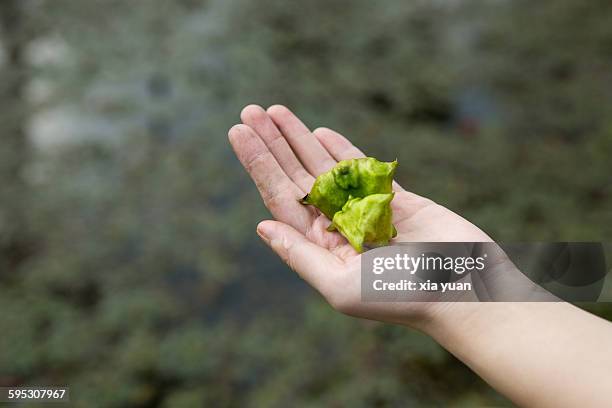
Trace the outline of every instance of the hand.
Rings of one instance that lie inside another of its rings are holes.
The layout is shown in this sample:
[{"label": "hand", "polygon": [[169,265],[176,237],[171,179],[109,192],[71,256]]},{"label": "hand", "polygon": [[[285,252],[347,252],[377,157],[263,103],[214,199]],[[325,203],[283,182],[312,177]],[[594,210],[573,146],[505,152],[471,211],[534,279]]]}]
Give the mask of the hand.
[{"label": "hand", "polygon": [[[310,191],[316,176],[331,169],[340,160],[363,157],[363,153],[340,134],[323,127],[311,132],[287,107],[276,105],[267,110],[251,104],[242,110],[241,117],[243,124],[236,125],[229,130],[229,139],[239,159],[257,186],[266,206],[277,221],[262,221],[257,228],[258,234],[294,271],[320,292],[335,309],[354,316],[404,324],[417,328],[445,303],[408,302],[388,303],[361,303],[360,256],[338,232],[327,232],[330,221],[313,207],[301,205],[298,201]],[[398,232],[395,242],[479,242],[491,240],[484,232],[458,215],[428,199],[407,191],[394,182],[395,197],[392,202],[393,222]]]},{"label": "hand", "polygon": [[[355,316],[408,325],[426,332],[500,392],[521,406],[607,406],[611,397],[609,368],[612,363],[612,355],[608,346],[612,338],[612,325],[567,303],[557,302],[527,303],[395,302],[360,302],[360,257],[340,234],[325,231],[329,221],[314,208],[302,205],[297,201],[310,191],[315,176],[330,169],[339,160],[362,157],[362,153],[340,134],[322,127],[311,133],[298,118],[283,106],[274,106],[265,111],[257,106],[248,106],[241,113],[242,124],[234,126],[229,133],[231,143],[238,157],[257,185],[265,204],[277,221],[263,221],[258,226],[258,234],[286,263],[315,288],[339,311]],[[416,241],[420,242],[449,241],[472,242],[491,241],[487,235],[468,221],[430,200],[408,192],[395,183],[396,194],[392,204],[395,225],[398,231],[397,242]],[[493,268],[488,284],[503,293],[505,288],[524,287],[530,294],[534,285],[516,269],[503,262],[501,274]],[[550,294],[537,294],[550,300]]]}]

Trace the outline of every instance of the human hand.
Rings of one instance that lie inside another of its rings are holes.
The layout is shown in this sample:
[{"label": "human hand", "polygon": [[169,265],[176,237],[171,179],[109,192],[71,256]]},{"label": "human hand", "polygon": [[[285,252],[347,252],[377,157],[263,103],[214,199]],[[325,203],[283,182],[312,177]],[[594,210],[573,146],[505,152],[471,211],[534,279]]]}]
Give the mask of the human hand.
[{"label": "human hand", "polygon": [[[304,206],[298,202],[310,189],[316,176],[332,168],[338,160],[362,157],[362,153],[340,134],[322,127],[312,132],[284,106],[273,106],[267,110],[252,105],[245,108],[241,113],[242,124],[234,126],[229,132],[229,139],[238,157],[255,182],[266,205],[277,221],[261,221],[257,229],[259,235],[286,263],[325,297],[334,308],[349,315],[407,325],[424,331],[471,368],[500,392],[522,406],[604,406],[609,400],[609,369],[612,356],[606,347],[612,337],[611,325],[567,303],[558,302],[547,292],[541,292],[504,257],[503,251],[499,250],[498,267],[494,266],[484,279],[501,295],[508,288],[518,288],[523,300],[525,293],[536,293],[539,298],[554,301],[541,303],[476,303],[448,302],[444,299],[433,302],[361,302],[360,256],[339,233],[325,230],[330,221],[311,206]],[[392,202],[393,222],[399,232],[394,242],[475,242],[492,241],[485,233],[458,215],[428,199],[406,191],[394,183],[395,197]],[[577,353],[566,345],[583,344]],[[571,377],[567,376],[567,367],[571,367]]]},{"label": "human hand", "polygon": [[[363,157],[363,153],[340,134],[325,128],[319,128],[312,132],[285,106],[275,105],[266,110],[256,105],[250,105],[243,109],[241,116],[242,123],[230,128],[229,139],[239,159],[257,186],[266,206],[277,221],[262,221],[257,228],[258,234],[295,272],[320,292],[335,309],[353,316],[403,324],[420,328],[443,304],[422,302],[370,303],[361,302],[360,271],[360,256],[338,232],[327,232],[329,220],[313,207],[301,205],[298,201],[309,192],[316,176],[331,169],[340,160]],[[484,232],[460,216],[428,199],[407,191],[394,181],[395,197],[392,202],[393,222],[398,232],[394,242],[479,242],[491,240]]]}]

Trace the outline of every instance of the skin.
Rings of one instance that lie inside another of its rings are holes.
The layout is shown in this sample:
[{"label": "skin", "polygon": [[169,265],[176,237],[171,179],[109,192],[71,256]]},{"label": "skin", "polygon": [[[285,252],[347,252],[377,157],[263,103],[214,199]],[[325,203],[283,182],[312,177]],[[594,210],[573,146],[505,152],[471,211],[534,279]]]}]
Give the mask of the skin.
[{"label": "skin", "polygon": [[[266,109],[251,104],[241,111],[241,123],[229,129],[229,139],[237,156],[255,183],[265,203],[275,220],[261,221],[256,232],[292,269],[317,290],[336,310],[352,316],[402,325],[425,332],[465,363],[493,387],[519,405],[544,407],[609,406],[612,396],[612,324],[564,302],[526,303],[488,303],[445,301],[451,299],[434,299],[430,302],[362,303],[360,289],[360,256],[339,233],[326,231],[330,221],[311,206],[304,206],[298,202],[311,188],[316,176],[329,170],[340,160],[363,157],[363,153],[338,133],[326,128],[319,128],[311,132],[287,107],[276,105]],[[492,240],[482,230],[458,215],[428,199],[407,191],[394,182],[395,197],[391,203],[398,242],[480,242]],[[498,262],[504,272],[494,282],[521,278],[500,254]]]}]

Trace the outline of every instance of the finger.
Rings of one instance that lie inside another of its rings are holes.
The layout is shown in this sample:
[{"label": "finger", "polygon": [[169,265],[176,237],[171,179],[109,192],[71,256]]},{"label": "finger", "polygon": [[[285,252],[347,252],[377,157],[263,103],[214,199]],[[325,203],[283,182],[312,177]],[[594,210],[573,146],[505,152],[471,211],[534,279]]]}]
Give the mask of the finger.
[{"label": "finger", "polygon": [[306,126],[287,108],[281,105],[275,105],[267,109],[267,112],[281,132],[305,168],[314,176],[316,176],[331,169],[336,163],[327,151],[312,134]]},{"label": "finger", "polygon": [[316,215],[311,207],[301,205],[298,201],[303,196],[303,192],[291,181],[283,171],[276,160],[260,138],[250,127],[242,124],[232,127],[229,132],[230,142],[238,158],[255,183],[263,199],[264,203],[276,219],[291,225],[300,231],[306,231]]},{"label": "finger", "polygon": [[340,134],[328,128],[321,127],[316,129],[313,133],[328,152],[338,161],[356,158],[361,158],[366,157],[364,153],[352,144],[350,141]]},{"label": "finger", "polygon": [[240,116],[243,123],[251,127],[259,136],[264,142],[286,174],[298,185],[304,194],[309,192],[314,182],[314,177],[309,173],[306,170],[297,158],[288,143],[265,110],[261,107],[257,105],[249,105],[243,109]]},{"label": "finger", "polygon": [[330,292],[334,279],[343,266],[343,262],[329,251],[313,243],[302,234],[284,223],[273,221],[262,221],[257,228],[258,234],[292,270],[326,297]]},{"label": "finger", "polygon": [[[349,140],[339,133],[327,128],[318,128],[313,133],[322,145],[333,157],[337,161],[366,157],[364,153],[352,144]],[[393,191],[405,191],[397,182],[393,181]]]}]

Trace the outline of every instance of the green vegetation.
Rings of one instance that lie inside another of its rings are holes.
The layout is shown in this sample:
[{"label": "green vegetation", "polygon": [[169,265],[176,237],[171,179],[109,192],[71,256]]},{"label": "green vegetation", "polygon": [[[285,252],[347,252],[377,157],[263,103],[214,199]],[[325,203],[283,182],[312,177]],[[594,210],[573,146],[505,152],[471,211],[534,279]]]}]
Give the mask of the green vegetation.
[{"label": "green vegetation", "polygon": [[397,161],[386,163],[370,157],[364,158],[345,160],[338,162],[335,167],[317,177],[309,194],[300,201],[305,204],[313,205],[329,218],[333,219],[335,214],[346,204],[350,197],[363,198],[371,194],[380,194],[391,193],[393,178],[397,165]]},{"label": "green vegetation", "polygon": [[[225,135],[244,105],[284,103],[313,127],[326,126],[337,129],[368,154],[385,160],[402,159],[395,178],[405,187],[453,209],[499,240],[612,240],[612,184],[609,177],[612,152],[611,77],[612,3],[602,0],[484,1],[428,2],[337,0],[294,2],[275,0],[137,0],[133,1],[3,0],[0,4],[0,124],[0,356],[0,385],[69,384],[74,407],[289,406],[496,406],[508,404],[465,367],[423,335],[401,328],[352,319],[334,312],[257,240],[256,223],[269,216],[250,180],[232,154]],[[604,318],[612,318],[612,307],[602,304],[589,307]]]},{"label": "green vegetation", "polygon": [[351,196],[341,210],[334,215],[332,223],[328,229],[331,230],[337,229],[349,242],[358,252],[362,252],[364,242],[373,246],[380,246],[388,244],[391,239],[397,235],[397,231],[392,224],[392,212],[390,204],[395,193],[388,194],[374,194],[368,195],[363,198],[355,198]]},{"label": "green vegetation", "polygon": [[333,221],[327,230],[332,231],[337,229],[350,243],[358,252],[362,252],[364,243],[372,244],[378,246],[387,244],[397,233],[391,222],[392,214],[390,203],[393,198],[392,189],[392,184],[397,162],[381,162],[373,158],[367,157],[340,161],[334,168],[316,178],[310,193],[300,201],[304,204],[313,205]]}]

